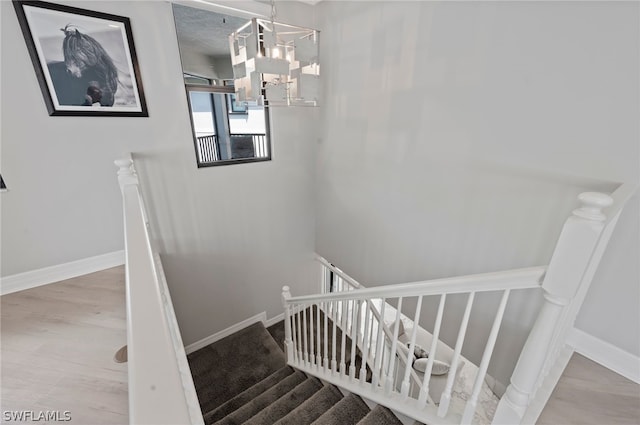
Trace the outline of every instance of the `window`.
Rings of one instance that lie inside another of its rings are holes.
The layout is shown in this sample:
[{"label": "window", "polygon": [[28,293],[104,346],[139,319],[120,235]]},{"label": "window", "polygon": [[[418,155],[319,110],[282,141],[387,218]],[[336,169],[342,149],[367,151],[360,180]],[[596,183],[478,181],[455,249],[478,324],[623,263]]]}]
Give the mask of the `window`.
[{"label": "window", "polygon": [[271,160],[268,125],[268,112],[263,106],[236,104],[232,86],[218,86],[186,85],[189,101],[190,112],[194,135],[198,166],[206,166]]}]

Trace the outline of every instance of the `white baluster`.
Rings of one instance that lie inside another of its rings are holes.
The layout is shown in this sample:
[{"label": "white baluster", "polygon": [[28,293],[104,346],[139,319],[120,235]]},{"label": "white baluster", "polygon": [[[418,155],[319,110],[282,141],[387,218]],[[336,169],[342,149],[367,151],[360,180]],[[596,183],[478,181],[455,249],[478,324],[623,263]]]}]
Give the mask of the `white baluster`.
[{"label": "white baluster", "polygon": [[370,321],[369,323],[370,315],[370,307],[366,301],[362,306],[366,306],[365,321],[365,326],[362,343],[362,363],[360,373],[360,383],[363,384],[366,380],[366,369],[368,357],[369,349],[369,341],[367,341],[370,327]]},{"label": "white baluster", "polygon": [[314,366],[315,361],[314,340],[315,337],[314,332],[314,321],[313,306],[312,303],[309,307],[309,330],[310,348],[309,361],[311,366]]},{"label": "white baluster", "polygon": [[297,327],[298,333],[297,331],[298,339],[298,362],[301,366],[303,363],[304,358],[303,351],[303,334],[301,330],[301,326],[302,320],[301,316],[302,312],[302,305],[299,304],[297,307]]},{"label": "white baluster", "polygon": [[459,363],[459,360],[468,325],[470,314],[474,300],[475,292],[471,292],[468,297],[467,303],[461,324],[459,330],[458,336],[455,347],[451,365],[449,371],[445,389],[442,393],[438,410],[438,416],[443,417],[447,414],[451,398],[451,394]]},{"label": "white baluster", "polygon": [[384,319],[386,300],[385,298],[382,298],[380,316],[381,320],[378,320],[378,329],[376,343],[377,346],[375,352],[375,361],[373,373],[372,383],[374,391],[378,390],[378,385],[380,382],[380,376],[382,373],[381,369],[382,365],[383,337],[382,335],[383,331],[384,323],[381,321]]},{"label": "white baluster", "polygon": [[[424,374],[423,382],[419,397],[419,401],[420,405],[424,405],[427,401],[429,390],[429,386],[433,364],[435,358],[441,325],[444,308],[446,300],[446,294],[441,295],[441,296],[437,313],[433,335],[426,367]],[[418,326],[418,324],[414,322],[414,326]]]},{"label": "white baluster", "polygon": [[410,341],[409,352],[407,358],[407,362],[405,368],[404,377],[401,386],[401,394],[405,401],[408,397],[410,386],[410,376],[412,365],[413,353],[414,353],[416,337],[418,329],[418,324],[419,322],[423,296],[419,296],[414,317],[414,324],[412,333]]},{"label": "white baluster", "polygon": [[358,334],[359,324],[358,317],[359,319],[358,308],[359,304],[357,300],[354,299],[352,302],[352,314],[351,337],[351,359],[349,371],[349,375],[352,381],[355,380],[356,364],[356,351]]},{"label": "white baluster", "polygon": [[[331,368],[333,375],[337,375],[337,332],[336,313],[332,320],[332,353]],[[337,312],[337,306],[340,301],[332,301],[334,314]]]},{"label": "white baluster", "polygon": [[329,368],[328,347],[329,343],[328,334],[328,312],[327,303],[323,303],[324,319],[324,335],[323,333],[324,340],[324,359],[323,363],[325,371],[325,373],[329,373]]},{"label": "white baluster", "polygon": [[[567,326],[567,323],[560,323],[564,308],[568,305],[576,294],[604,227],[605,216],[602,209],[611,205],[613,201],[611,197],[603,193],[587,192],[579,195],[581,207],[573,211],[573,215],[568,218],[564,225],[542,284],[544,303],[526,342],[511,378],[511,382],[500,402],[494,416],[494,424],[519,424],[526,411],[529,401],[533,395],[538,377],[542,372],[548,351],[555,349],[551,345],[557,326]],[[556,344],[564,344],[564,341],[557,341]]]},{"label": "white baluster", "polygon": [[497,337],[510,292],[510,290],[505,290],[502,297],[484,352],[479,366],[471,396],[466,404],[462,419],[461,424],[471,424],[477,406],[477,402],[491,357],[494,349]]},{"label": "white baluster", "polygon": [[287,300],[291,298],[290,288],[288,286],[284,286],[282,290],[282,302],[284,307],[285,313],[284,321],[285,327],[285,344],[287,359],[288,362],[292,362],[294,358],[293,355],[293,347],[291,325],[291,313],[289,303],[288,305]]},{"label": "white baluster", "polygon": [[297,338],[298,340],[298,332],[296,332],[297,314],[297,309],[295,305],[291,307],[292,315],[292,324],[291,322],[292,329],[293,351],[294,356],[294,360],[297,364],[299,361],[299,348]]},{"label": "white baluster", "polygon": [[322,333],[321,332],[320,307],[319,303],[317,304],[316,307],[317,324],[316,329],[317,342],[316,347],[316,367],[321,369],[322,363],[321,340]]},{"label": "white baluster", "polygon": [[347,319],[348,313],[347,315],[348,308],[345,308],[345,303],[348,303],[348,300],[343,300],[341,307],[341,320],[342,318],[341,325],[342,323],[341,330],[341,346],[340,367],[339,369],[341,378],[345,375],[346,363],[345,353],[346,349]]},{"label": "white baluster", "polygon": [[301,305],[302,311],[303,342],[304,362],[305,366],[309,367],[309,354],[308,347],[307,326],[306,311],[306,307],[305,305]]},{"label": "white baluster", "polygon": [[388,396],[391,392],[394,382],[394,369],[395,363],[399,329],[402,311],[401,313],[403,297],[398,298],[398,303],[396,315],[396,320],[394,324],[394,329],[393,336],[389,358],[389,362],[387,372],[385,383],[385,392]]}]

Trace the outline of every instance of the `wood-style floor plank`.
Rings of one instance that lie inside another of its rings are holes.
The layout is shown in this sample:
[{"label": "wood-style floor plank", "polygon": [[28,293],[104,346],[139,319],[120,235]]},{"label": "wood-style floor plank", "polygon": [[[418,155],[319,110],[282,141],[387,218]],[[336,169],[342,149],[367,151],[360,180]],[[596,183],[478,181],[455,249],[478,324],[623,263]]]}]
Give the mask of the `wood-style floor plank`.
[{"label": "wood-style floor plank", "polygon": [[32,411],[36,413],[47,411],[70,411],[72,424],[128,424],[127,363],[115,363],[113,358],[116,351],[126,343],[126,323],[124,266],[110,269],[28,290],[2,296],[0,300],[0,370],[1,374],[0,411]]},{"label": "wood-style floor plank", "polygon": [[[126,343],[126,325],[124,267],[118,267],[96,273],[0,297],[0,411],[71,411],[72,424],[128,424],[127,365],[113,362],[114,353]],[[575,353],[538,421],[540,425],[567,425],[571,424],[596,425],[640,424],[640,386]]]},{"label": "wood-style floor plank", "polygon": [[640,385],[629,380],[575,352],[543,411],[538,421],[538,425],[568,425],[572,424],[589,425],[640,425]]}]

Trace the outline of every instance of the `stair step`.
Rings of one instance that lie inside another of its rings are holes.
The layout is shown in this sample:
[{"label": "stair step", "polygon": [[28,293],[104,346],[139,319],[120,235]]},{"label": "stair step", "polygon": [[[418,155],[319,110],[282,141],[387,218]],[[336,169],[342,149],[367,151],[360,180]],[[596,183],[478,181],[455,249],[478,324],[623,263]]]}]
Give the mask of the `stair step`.
[{"label": "stair step", "polygon": [[273,424],[277,421],[285,416],[291,411],[300,405],[320,390],[323,386],[321,382],[315,378],[309,378],[302,383],[270,405],[252,417],[243,424],[248,425],[258,425]]},{"label": "stair step", "polygon": [[284,320],[278,322],[267,328],[267,330],[275,341],[280,347],[283,352],[285,351],[284,345],[285,333],[284,324]]},{"label": "stair step", "polygon": [[[204,415],[205,424],[212,424],[226,416],[250,402],[277,384],[288,376],[294,373],[293,368],[287,366],[280,369],[261,381],[226,402],[220,406]],[[303,379],[301,374],[301,379]]]},{"label": "stair step", "polygon": [[278,425],[309,425],[311,423],[343,398],[342,393],[334,385],[326,385],[299,406],[275,423]]},{"label": "stair step", "polygon": [[243,423],[286,394],[300,384],[304,382],[307,378],[305,374],[299,371],[295,371],[294,373],[288,376],[278,383],[248,403],[237,409],[223,418],[214,423],[216,425],[238,425]]},{"label": "stair step", "polygon": [[378,405],[372,410],[361,420],[356,425],[402,425],[402,423],[388,408]]},{"label": "stair step", "polygon": [[285,366],[285,356],[262,323],[258,322],[225,338],[188,355],[188,360],[202,412],[209,412]]},{"label": "stair step", "polygon": [[371,411],[360,397],[354,394],[349,394],[328,410],[312,423],[314,425],[355,425]]}]

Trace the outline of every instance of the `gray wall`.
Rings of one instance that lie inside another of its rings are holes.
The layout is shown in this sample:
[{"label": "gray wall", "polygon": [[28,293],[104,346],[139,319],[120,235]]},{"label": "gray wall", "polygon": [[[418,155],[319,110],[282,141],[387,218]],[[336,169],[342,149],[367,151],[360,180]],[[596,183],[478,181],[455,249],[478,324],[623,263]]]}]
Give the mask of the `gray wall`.
[{"label": "gray wall", "polygon": [[151,212],[152,229],[163,238],[158,240],[184,341],[189,344],[265,310],[270,318],[282,312],[280,297],[282,285],[296,285],[298,294],[311,291],[307,286],[314,284],[313,254],[314,248],[313,173],[316,109],[272,110],[273,162],[197,169],[170,3],[166,2],[72,2],[74,6],[130,17],[150,118],[76,117],[49,117],[11,3],[2,1],[2,172],[11,189],[2,195],[2,277],[123,249],[121,202],[113,160],[128,152],[134,152]]},{"label": "gray wall", "polygon": [[[296,285],[299,293],[310,292],[308,275],[316,236],[316,249],[368,285],[373,285],[547,263],[561,222],[574,206],[574,195],[585,188],[601,188],[575,175],[615,181],[638,181],[638,4],[629,3],[439,3],[323,2],[314,9],[304,4],[279,3],[278,16],[285,22],[314,25],[312,9],[321,21],[325,101],[321,109],[273,110],[274,162],[196,170],[170,5],[162,2],[76,2],[72,5],[131,17],[150,118],[92,118],[48,117],[11,3],[2,2],[2,147],[1,170],[11,190],[1,195],[2,277],[123,249],[121,204],[112,161],[128,151],[136,154],[157,234],[185,343],[190,343],[264,310],[271,316],[281,312],[278,296],[282,284]],[[639,355],[638,197],[622,217],[576,325],[580,328],[634,354]],[[515,351],[522,338],[521,322],[529,323],[536,303],[515,299],[514,312],[508,312],[503,341]],[[314,204],[321,208],[314,233]],[[312,198],[315,167],[317,171],[316,199]]]},{"label": "gray wall", "polygon": [[[547,264],[562,223],[576,204],[576,194],[585,190],[607,190],[612,187],[594,180],[639,182],[638,107],[638,3],[564,2],[322,2],[317,6],[322,34],[322,63],[324,86],[323,114],[317,166],[317,251],[369,286]],[[636,197],[621,221],[578,322],[579,327],[638,356],[638,315],[638,201]],[[530,294],[514,295],[505,320],[490,373],[506,384],[540,300]],[[469,341],[486,339],[486,326],[495,297],[478,300]],[[470,343],[464,353],[478,361],[482,346]],[[444,329],[444,338],[453,343],[455,329]],[[452,299],[449,303],[460,311],[462,300]],[[428,322],[433,320],[433,308],[422,316]]]}]

